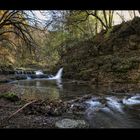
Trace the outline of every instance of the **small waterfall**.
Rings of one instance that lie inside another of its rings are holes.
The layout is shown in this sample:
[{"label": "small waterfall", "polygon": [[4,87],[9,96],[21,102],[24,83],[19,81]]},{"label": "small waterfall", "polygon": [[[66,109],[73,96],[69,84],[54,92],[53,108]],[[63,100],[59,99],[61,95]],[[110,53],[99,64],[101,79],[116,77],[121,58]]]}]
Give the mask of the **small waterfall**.
[{"label": "small waterfall", "polygon": [[28,75],[28,72],[27,71],[24,72],[28,81],[29,80],[32,78]]},{"label": "small waterfall", "polygon": [[59,88],[62,89],[63,85],[62,87],[62,78],[61,80],[63,68],[60,68],[55,76],[50,76],[52,77],[47,78],[47,80],[56,80],[56,83]]},{"label": "small waterfall", "polygon": [[30,78],[27,74],[27,80],[30,80],[31,78],[31,76]]},{"label": "small waterfall", "polygon": [[24,75],[24,71],[22,69],[21,74]]},{"label": "small waterfall", "polygon": [[44,73],[40,70],[34,72],[36,73],[34,74],[39,75],[43,75]]},{"label": "small waterfall", "polygon": [[50,80],[57,80],[61,82],[61,80],[63,68],[60,68],[55,76],[47,78]]}]

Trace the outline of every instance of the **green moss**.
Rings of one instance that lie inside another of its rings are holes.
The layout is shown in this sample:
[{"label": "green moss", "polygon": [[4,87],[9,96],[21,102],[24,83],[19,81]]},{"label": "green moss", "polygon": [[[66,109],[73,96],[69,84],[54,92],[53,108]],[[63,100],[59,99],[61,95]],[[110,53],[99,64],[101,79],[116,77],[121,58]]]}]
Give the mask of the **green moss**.
[{"label": "green moss", "polygon": [[0,98],[2,98],[12,101],[19,101],[19,98],[15,93],[10,92],[0,95]]}]

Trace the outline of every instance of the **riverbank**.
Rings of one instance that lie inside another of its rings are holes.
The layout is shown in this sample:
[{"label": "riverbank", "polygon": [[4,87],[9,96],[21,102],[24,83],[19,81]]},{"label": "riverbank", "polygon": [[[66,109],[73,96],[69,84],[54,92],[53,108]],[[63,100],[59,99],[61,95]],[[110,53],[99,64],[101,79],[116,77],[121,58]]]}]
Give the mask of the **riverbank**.
[{"label": "riverbank", "polygon": [[[85,95],[78,97],[76,95],[74,99],[65,100],[61,100],[61,98],[51,100],[46,98],[40,99],[36,98],[34,99],[29,97],[29,101],[27,98],[21,99],[22,89],[15,85],[7,84],[1,84],[0,87],[0,128],[121,128],[139,128],[140,124],[140,112],[139,108],[140,102],[140,96],[139,92],[128,92],[120,91],[112,92],[105,89],[105,93],[99,90],[95,92],[91,92],[91,94],[86,95],[86,92]],[[30,95],[30,93],[27,94]]]},{"label": "riverbank", "polygon": [[[7,84],[4,84],[0,85],[0,128],[58,128],[58,126],[56,126],[56,122],[64,119],[77,120],[82,120],[85,122],[83,119],[83,114],[77,113],[82,111],[81,110],[78,106],[75,108],[71,108],[72,104],[77,101],[81,99],[79,97],[79,99],[63,102],[60,100],[52,100],[54,101],[48,100],[33,100],[29,101],[27,100],[23,100],[17,95],[17,91],[20,92],[20,89],[16,90],[16,86]],[[82,127],[86,128],[89,127],[87,123],[85,123],[85,126],[80,126],[82,129]],[[83,98],[90,98],[90,96],[86,96]]]},{"label": "riverbank", "polygon": [[[68,80],[62,83],[64,84],[67,83],[69,87],[62,89],[67,91],[65,93],[61,92],[59,94],[57,87],[54,83],[49,83],[54,84],[52,90],[50,90],[50,95],[54,98],[48,96],[44,96],[44,94],[48,95],[49,93],[45,92],[43,93],[41,92],[45,90],[40,90],[43,88],[34,86],[28,87],[31,90],[25,90],[23,86],[7,83],[0,84],[0,128],[100,128],[105,127],[103,128],[124,127],[132,127],[128,123],[128,125],[123,123],[125,120],[125,116],[119,116],[119,111],[125,111],[130,110],[131,114],[126,114],[131,117],[131,115],[136,114],[137,118],[139,118],[139,106],[135,108],[131,107],[127,108],[125,104],[129,105],[129,101],[128,99],[132,97],[132,103],[130,101],[130,104],[140,103],[139,99],[140,83],[107,83],[95,85],[90,85],[90,82],[86,81]],[[59,95],[63,94],[69,96],[63,100],[58,96],[55,100],[55,95]],[[118,117],[116,121],[112,120],[111,123],[107,120],[115,117],[116,116]],[[9,78],[9,76],[3,76],[3,80]],[[139,127],[139,122],[137,126],[135,122],[133,127]],[[75,85],[77,88],[73,89],[71,85]],[[122,120],[122,125],[118,125],[120,120]],[[88,88],[83,86],[89,85]],[[77,96],[79,91],[80,95],[81,96]],[[133,101],[133,97],[137,99]],[[47,82],[47,87],[49,84]],[[82,86],[85,88],[83,90]],[[36,93],[39,91],[38,95]],[[28,82],[28,80],[24,80]],[[25,87],[27,86],[25,83]],[[91,90],[87,88],[93,89]],[[72,90],[76,90],[75,92]]]},{"label": "riverbank", "polygon": [[[9,115],[10,116],[19,109],[23,107],[27,104],[33,101],[31,100],[22,100],[20,97],[22,90],[21,88],[16,86],[16,85],[6,83],[0,85],[0,106],[1,106],[0,110],[1,118],[0,116],[1,123],[0,127],[3,128],[58,128],[55,125],[56,122],[65,119],[76,119],[76,121],[80,119],[80,116],[78,115],[73,114],[72,110],[70,109],[71,103],[63,102],[60,100],[53,101],[47,100],[42,100],[36,99],[35,102],[27,106],[26,108],[19,112],[13,117],[9,119]],[[9,75],[3,75],[2,78],[3,76],[2,80],[7,80],[8,79],[12,77]],[[73,81],[73,83],[77,83],[78,84],[76,81]],[[14,99],[18,99],[19,100],[14,100]],[[83,127],[87,127],[87,123],[86,126]],[[84,126],[79,126],[82,127]],[[6,109],[6,113],[5,111]]]}]

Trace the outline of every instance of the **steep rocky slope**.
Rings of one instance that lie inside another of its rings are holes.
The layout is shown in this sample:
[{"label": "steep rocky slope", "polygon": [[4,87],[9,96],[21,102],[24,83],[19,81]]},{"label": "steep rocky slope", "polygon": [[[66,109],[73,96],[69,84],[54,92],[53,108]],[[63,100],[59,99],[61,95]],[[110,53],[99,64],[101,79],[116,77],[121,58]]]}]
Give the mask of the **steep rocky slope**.
[{"label": "steep rocky slope", "polygon": [[64,67],[64,78],[74,79],[81,80],[86,80],[94,82],[136,82],[140,81],[140,18],[137,17],[130,21],[115,26],[107,32],[103,31],[96,36],[92,39],[68,43],[66,46],[66,51],[62,55],[60,60],[58,64],[59,68],[60,66]]}]

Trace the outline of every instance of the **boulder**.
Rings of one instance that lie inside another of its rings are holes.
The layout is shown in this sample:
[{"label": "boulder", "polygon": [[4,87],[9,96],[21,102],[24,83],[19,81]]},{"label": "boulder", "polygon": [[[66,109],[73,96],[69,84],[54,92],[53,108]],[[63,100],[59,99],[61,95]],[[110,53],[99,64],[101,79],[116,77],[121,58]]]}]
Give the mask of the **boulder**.
[{"label": "boulder", "polygon": [[87,123],[83,120],[79,120],[69,119],[63,119],[61,120],[60,120],[55,123],[55,127],[60,128],[87,128],[88,127]]}]

